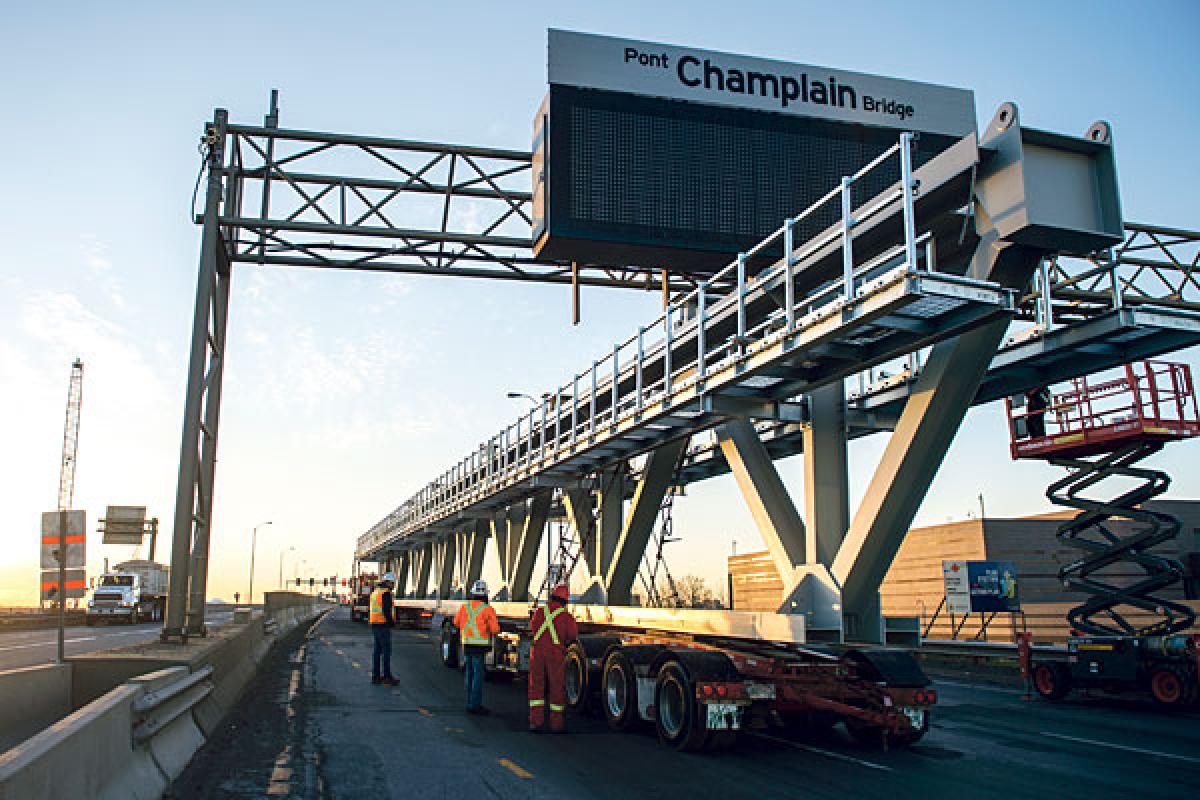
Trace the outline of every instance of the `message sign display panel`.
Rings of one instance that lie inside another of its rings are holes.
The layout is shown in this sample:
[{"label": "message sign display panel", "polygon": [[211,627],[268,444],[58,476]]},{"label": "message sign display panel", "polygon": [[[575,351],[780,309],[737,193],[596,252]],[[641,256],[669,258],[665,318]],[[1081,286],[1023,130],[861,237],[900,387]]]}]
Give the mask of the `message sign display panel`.
[{"label": "message sign display panel", "polygon": [[[914,161],[918,166],[974,129],[974,97],[963,90],[648,43],[552,31],[550,39],[550,90],[534,125],[534,241],[540,257],[598,263],[625,263],[703,273],[723,268],[738,251],[747,249],[895,143],[902,130],[921,130]],[[855,187],[855,203],[861,203],[898,179],[898,161],[880,169]],[[820,72],[843,100],[816,104],[808,76]],[[838,205],[833,203],[796,233],[800,241],[838,219]],[[896,97],[905,110],[895,114],[864,110],[864,97]],[[722,65],[721,88],[686,85],[696,80],[695,65],[715,75],[716,64]],[[776,97],[788,75],[801,83],[807,102]],[[657,66],[626,58],[631,53],[658,52]],[[741,91],[731,91],[730,76],[742,75]],[[744,81],[756,75],[752,88]]]}]

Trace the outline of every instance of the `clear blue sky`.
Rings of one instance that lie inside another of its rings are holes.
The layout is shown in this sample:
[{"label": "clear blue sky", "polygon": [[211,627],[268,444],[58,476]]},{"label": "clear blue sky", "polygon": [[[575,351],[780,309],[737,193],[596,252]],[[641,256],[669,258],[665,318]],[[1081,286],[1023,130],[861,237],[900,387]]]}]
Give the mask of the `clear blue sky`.
[{"label": "clear blue sky", "polygon": [[[1197,40],[1200,6],[1192,2],[837,3],[304,3],[44,3],[10,6],[0,33],[0,183],[0,414],[5,430],[0,519],[8,545],[0,556],[0,603],[31,601],[38,512],[53,507],[69,360],[78,353],[87,363],[77,502],[93,525],[107,503],[145,504],[164,520],[171,516],[198,236],[188,217],[198,134],[215,106],[227,107],[235,121],[260,121],[270,87],[281,89],[284,126],[527,148],[532,116],[545,89],[545,30],[552,26],[724,50],[973,88],[982,121],[1005,99],[1018,102],[1027,125],[1080,134],[1098,117],[1114,125],[1126,218],[1200,228],[1195,189],[1200,182]],[[249,527],[266,519],[276,523],[261,533],[257,590],[274,584],[281,550],[294,544],[286,569],[346,575],[354,537],[518,410],[503,393],[552,386],[655,311],[655,295],[586,292],[583,326],[570,327],[567,290],[480,282],[242,268],[236,275],[217,493],[213,586],[218,597],[245,590]],[[963,517],[985,492],[990,513],[1015,515],[1043,510],[1047,468],[1009,464],[1000,410],[974,411],[920,515],[925,522]],[[733,538],[743,551],[760,545],[731,481],[696,487],[678,506],[672,566],[718,580]],[[1200,478],[1185,468],[1194,446],[1180,445],[1164,461],[1176,470],[1175,495],[1200,496]],[[855,487],[860,488],[882,440],[856,446],[852,454]],[[799,493],[802,467],[796,458],[782,467],[789,484]],[[127,557],[129,552],[92,543],[91,556]]]}]

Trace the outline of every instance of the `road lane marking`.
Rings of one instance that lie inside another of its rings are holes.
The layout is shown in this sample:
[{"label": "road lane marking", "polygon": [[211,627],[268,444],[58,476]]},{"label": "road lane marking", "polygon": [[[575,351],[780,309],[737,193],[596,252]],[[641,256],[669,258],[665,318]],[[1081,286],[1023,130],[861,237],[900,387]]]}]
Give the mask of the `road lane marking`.
[{"label": "road lane marking", "polygon": [[[0,652],[7,651],[49,646],[57,646],[57,639],[46,642],[40,642],[2,647],[0,647]],[[64,644],[93,641],[99,637],[92,636],[86,637],[64,639]]]},{"label": "road lane marking", "polygon": [[828,757],[833,759],[840,760],[883,771],[892,771],[891,767],[851,756],[798,742],[762,734],[750,734],[759,738]]},{"label": "road lane marking", "polygon": [[1200,764],[1200,758],[1185,756],[1147,749],[1072,736],[1050,732],[1042,731],[1041,735],[1083,744],[1094,745],[1141,754],[1193,763]]},{"label": "road lane marking", "polygon": [[518,777],[526,779],[532,779],[534,775],[505,757],[497,760],[499,764],[505,767]]},{"label": "road lane marking", "polygon": [[431,718],[435,715],[430,711],[423,707],[417,707],[417,712],[423,716]]}]

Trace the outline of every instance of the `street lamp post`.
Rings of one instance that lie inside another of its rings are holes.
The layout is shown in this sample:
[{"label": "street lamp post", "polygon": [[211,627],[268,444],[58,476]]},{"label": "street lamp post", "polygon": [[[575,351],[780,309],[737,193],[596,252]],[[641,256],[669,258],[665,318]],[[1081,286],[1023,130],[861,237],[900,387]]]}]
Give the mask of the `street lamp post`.
[{"label": "street lamp post", "polygon": [[280,551],[279,564],[279,572],[278,585],[280,590],[284,590],[283,576],[282,578],[283,570],[283,562],[285,554],[296,550],[295,546],[289,546],[288,548]]},{"label": "street lamp post", "polygon": [[270,520],[254,526],[252,536],[252,547],[250,567],[248,602],[249,606],[253,606],[253,587],[255,560],[257,528],[273,524]]}]

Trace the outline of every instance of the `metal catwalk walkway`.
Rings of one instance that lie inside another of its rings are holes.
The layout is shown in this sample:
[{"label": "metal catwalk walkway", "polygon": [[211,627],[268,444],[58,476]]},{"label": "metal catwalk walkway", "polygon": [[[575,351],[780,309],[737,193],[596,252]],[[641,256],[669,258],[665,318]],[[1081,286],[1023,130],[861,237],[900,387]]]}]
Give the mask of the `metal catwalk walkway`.
[{"label": "metal catwalk walkway", "polygon": [[[487,440],[361,537],[356,552],[363,560],[400,540],[432,532],[469,516],[481,516],[549,486],[568,486],[598,469],[742,415],[800,421],[799,407],[786,401],[808,391],[946,339],[1015,310],[1016,294],[998,284],[937,272],[935,230],[967,200],[965,182],[974,166],[974,147],[949,150],[914,173],[911,168],[909,135],[902,141],[688,295],[673,302],[667,310],[542,400],[543,404]],[[848,205],[852,184],[893,157],[900,160],[902,182],[855,210]],[[840,199],[845,220],[796,247],[791,231],[826,203]],[[730,292],[714,298],[711,285],[731,283]],[[919,195],[900,191],[916,179],[922,188]]]}]

